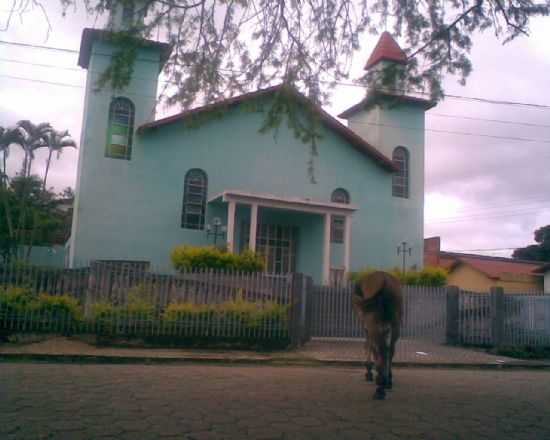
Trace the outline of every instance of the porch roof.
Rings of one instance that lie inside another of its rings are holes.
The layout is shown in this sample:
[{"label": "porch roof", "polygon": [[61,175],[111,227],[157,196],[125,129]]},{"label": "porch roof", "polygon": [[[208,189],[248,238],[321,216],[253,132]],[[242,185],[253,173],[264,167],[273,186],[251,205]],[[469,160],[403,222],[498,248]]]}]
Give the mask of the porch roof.
[{"label": "porch roof", "polygon": [[262,207],[266,207],[278,209],[282,209],[320,214],[324,214],[328,213],[332,214],[349,215],[358,209],[357,205],[322,201],[318,201],[307,198],[288,197],[271,194],[247,192],[236,190],[226,190],[221,193],[216,195],[209,200],[209,203],[218,201],[227,202],[231,201],[243,204],[256,204]]}]

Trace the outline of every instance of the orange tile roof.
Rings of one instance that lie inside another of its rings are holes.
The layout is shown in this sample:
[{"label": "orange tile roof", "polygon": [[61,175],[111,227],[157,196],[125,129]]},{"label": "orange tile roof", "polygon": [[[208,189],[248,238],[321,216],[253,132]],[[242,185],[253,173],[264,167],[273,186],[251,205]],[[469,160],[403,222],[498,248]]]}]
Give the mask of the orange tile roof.
[{"label": "orange tile roof", "polygon": [[441,252],[440,265],[449,269],[460,263],[467,264],[477,270],[494,279],[499,279],[502,273],[524,274],[528,274],[532,275],[534,270],[541,266],[541,262],[518,260],[500,257],[493,257],[481,255],[453,253],[449,252]]},{"label": "orange tile roof", "polygon": [[407,56],[394,39],[389,32],[385,31],[381,36],[378,42],[370,56],[366,64],[364,69],[368,70],[379,62],[383,60],[393,61],[402,64],[406,64],[407,60]]}]

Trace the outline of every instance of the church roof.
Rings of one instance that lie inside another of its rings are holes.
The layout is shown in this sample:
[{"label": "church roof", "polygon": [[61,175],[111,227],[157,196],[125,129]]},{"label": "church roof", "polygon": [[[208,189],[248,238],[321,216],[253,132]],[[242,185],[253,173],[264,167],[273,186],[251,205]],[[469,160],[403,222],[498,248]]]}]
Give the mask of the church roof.
[{"label": "church roof", "polygon": [[394,39],[388,31],[383,32],[379,40],[369,58],[364,69],[368,70],[382,60],[391,61],[402,64],[407,64],[407,56],[405,53]]},{"label": "church roof", "polygon": [[338,115],[339,118],[347,119],[359,112],[383,100],[389,103],[390,105],[400,103],[415,105],[422,107],[426,111],[437,105],[436,101],[434,101],[418,97],[407,95],[400,93],[391,93],[378,90],[373,90],[367,94],[367,96],[359,102]]},{"label": "church roof", "polygon": [[[387,171],[392,172],[396,171],[397,169],[391,160],[361,137],[344,125],[306,97],[293,88],[287,88],[298,100],[310,106],[320,118],[324,125],[338,134],[357,150],[371,159]],[[183,121],[191,117],[209,112],[232,107],[253,99],[264,96],[268,96],[282,90],[285,86],[282,84],[275,86],[230,98],[185,111],[178,114],[154,121],[143,124],[138,128],[138,133],[142,134],[147,131],[167,125]]]}]

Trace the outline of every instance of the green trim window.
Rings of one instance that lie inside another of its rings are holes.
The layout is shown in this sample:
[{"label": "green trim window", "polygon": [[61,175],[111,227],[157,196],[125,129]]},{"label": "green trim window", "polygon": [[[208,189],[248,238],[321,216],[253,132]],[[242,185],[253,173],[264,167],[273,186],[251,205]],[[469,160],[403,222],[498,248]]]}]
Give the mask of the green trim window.
[{"label": "green trim window", "polygon": [[392,160],[394,164],[399,170],[393,174],[392,185],[392,193],[394,197],[409,198],[409,154],[406,148],[400,146],[394,149]]},{"label": "green trim window", "polygon": [[117,97],[112,100],[109,109],[109,117],[108,134],[105,157],[129,160],[131,159],[132,145],[134,126],[135,108],[131,100],[124,97]]},{"label": "green trim window", "polygon": [[206,173],[200,169],[192,169],[187,172],[185,179],[182,215],[182,220],[181,224],[182,228],[204,230],[207,193],[208,182]]},{"label": "green trim window", "polygon": [[[331,217],[331,243],[344,243],[345,221],[345,216],[333,215]],[[339,188],[334,190],[331,196],[331,201],[335,203],[350,204],[350,198],[349,194],[344,188]]]}]

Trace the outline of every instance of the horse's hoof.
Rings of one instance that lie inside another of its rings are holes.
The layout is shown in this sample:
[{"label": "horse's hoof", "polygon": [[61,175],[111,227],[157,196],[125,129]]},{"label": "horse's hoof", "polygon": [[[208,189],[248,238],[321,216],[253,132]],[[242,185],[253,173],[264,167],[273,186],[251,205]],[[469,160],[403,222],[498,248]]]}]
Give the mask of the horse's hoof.
[{"label": "horse's hoof", "polygon": [[385,392],[382,390],[376,390],[376,391],[373,396],[373,400],[384,400],[385,398]]}]

